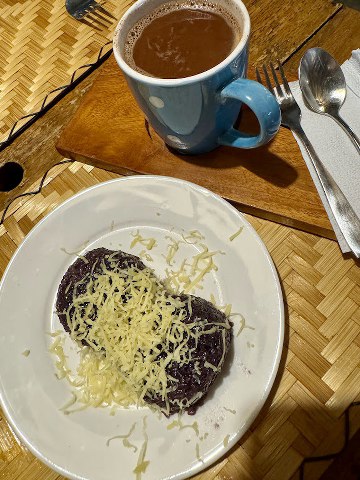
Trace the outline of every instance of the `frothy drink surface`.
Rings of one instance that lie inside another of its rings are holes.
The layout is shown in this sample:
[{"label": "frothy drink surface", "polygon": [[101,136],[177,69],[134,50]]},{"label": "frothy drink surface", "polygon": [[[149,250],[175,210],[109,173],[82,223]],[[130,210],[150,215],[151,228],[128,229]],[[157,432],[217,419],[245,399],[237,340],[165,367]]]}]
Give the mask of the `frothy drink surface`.
[{"label": "frothy drink surface", "polygon": [[194,75],[210,69],[222,61],[232,52],[239,40],[241,35],[239,26],[231,15],[215,4],[203,2],[197,6],[195,2],[181,4],[177,2],[166,4],[135,24],[128,34],[125,50],[125,59],[132,68],[144,74],[159,78],[182,78]]}]

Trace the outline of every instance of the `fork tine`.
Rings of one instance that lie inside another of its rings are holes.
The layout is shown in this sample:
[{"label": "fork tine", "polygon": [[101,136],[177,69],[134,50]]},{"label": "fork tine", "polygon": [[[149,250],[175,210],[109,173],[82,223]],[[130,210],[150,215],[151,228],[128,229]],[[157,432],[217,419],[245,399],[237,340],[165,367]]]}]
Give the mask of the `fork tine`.
[{"label": "fork tine", "polygon": [[95,0],[65,0],[65,7],[68,13],[75,18],[79,20],[86,16],[100,7],[100,4]]},{"label": "fork tine", "polygon": [[290,96],[292,95],[292,93],[290,89],[289,84],[286,77],[282,66],[279,60],[278,61],[278,65],[281,76],[286,93]]},{"label": "fork tine", "polygon": [[86,17],[81,17],[83,18],[79,18],[80,22],[94,29],[99,32],[103,31],[102,30],[99,26],[94,23],[87,20]]},{"label": "fork tine", "polygon": [[274,91],[275,89],[277,93],[280,97],[282,94],[282,92],[281,87],[278,80],[276,72],[274,66],[272,62],[270,62],[270,66],[272,73],[272,74],[275,84]]},{"label": "fork tine", "polygon": [[91,21],[93,25],[97,25],[104,29],[108,28],[108,27],[102,17],[97,16],[95,11],[90,11],[86,16],[87,19]]},{"label": "fork tine", "polygon": [[262,84],[263,83],[261,78],[260,73],[257,67],[256,68],[256,78],[258,82]]},{"label": "fork tine", "polygon": [[96,8],[92,11],[92,15],[97,18],[97,21],[102,22],[104,23],[102,24],[110,24],[111,22],[111,20],[106,16],[101,13],[98,8]]},{"label": "fork tine", "polygon": [[267,84],[267,88],[271,91],[273,91],[273,89],[268,73],[267,69],[265,64],[262,65],[264,66],[262,66],[265,78],[266,84]]},{"label": "fork tine", "polygon": [[98,7],[97,7],[99,11],[100,11],[105,15],[111,18],[112,19],[116,19],[116,17],[115,17],[102,6],[102,4],[98,4]]}]

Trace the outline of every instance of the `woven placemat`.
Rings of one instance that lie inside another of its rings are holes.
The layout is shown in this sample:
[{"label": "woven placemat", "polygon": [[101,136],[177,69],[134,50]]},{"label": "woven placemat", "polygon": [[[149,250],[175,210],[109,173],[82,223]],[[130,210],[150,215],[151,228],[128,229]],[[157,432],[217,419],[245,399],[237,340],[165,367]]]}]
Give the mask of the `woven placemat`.
[{"label": "woven placemat", "polygon": [[[301,470],[304,458],[330,454],[342,449],[345,435],[351,436],[360,426],[360,408],[347,409],[352,402],[360,399],[360,270],[352,259],[344,259],[335,242],[254,217],[247,216],[267,246],[278,270],[285,295],[286,324],[287,328],[282,362],[271,398],[249,431],[227,457],[205,472],[197,476],[197,480],[287,479],[303,479],[316,480],[329,465],[329,461],[309,463]],[[92,185],[118,176],[77,162],[52,167],[39,194],[19,198],[13,202],[0,229],[0,275],[2,275],[15,249],[35,224],[56,206],[77,192]],[[49,470],[16,442],[4,418],[0,417],[0,476],[1,480],[31,479],[60,479],[61,477]],[[347,410],[350,428],[348,433],[343,413]],[[40,182],[29,189],[36,190]]]},{"label": "woven placemat", "polygon": [[[59,93],[59,88],[69,84],[75,71],[79,76],[88,65],[96,61],[102,47],[112,39],[114,27],[126,9],[132,4],[134,0],[109,0],[102,3],[106,13],[99,12],[94,21],[90,20],[85,23],[76,20],[65,11],[65,0],[0,0],[0,36],[1,42],[0,67],[0,142],[6,140],[15,123],[24,116],[37,112],[41,108],[46,95],[55,90],[45,101],[49,101]],[[17,127],[29,119],[25,118]]]}]

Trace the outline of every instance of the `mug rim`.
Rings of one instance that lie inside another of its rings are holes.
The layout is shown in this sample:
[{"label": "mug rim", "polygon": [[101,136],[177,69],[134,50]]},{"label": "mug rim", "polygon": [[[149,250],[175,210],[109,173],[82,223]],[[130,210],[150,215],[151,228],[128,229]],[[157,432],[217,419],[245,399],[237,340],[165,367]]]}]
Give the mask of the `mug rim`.
[{"label": "mug rim", "polygon": [[[246,47],[250,33],[250,17],[247,9],[244,3],[240,0],[232,0],[240,9],[244,19],[243,32],[241,37],[238,43],[232,52],[221,62],[210,69],[192,76],[172,79],[164,79],[145,75],[133,69],[124,59],[120,48],[118,44],[119,35],[128,18],[134,10],[141,8],[143,4],[147,3],[152,0],[138,0],[127,10],[118,23],[115,29],[113,40],[113,52],[118,65],[125,74],[137,81],[155,86],[174,87],[191,83],[205,80],[221,71],[225,67],[231,63],[239,54]],[[164,0],[164,4],[172,0]]]}]

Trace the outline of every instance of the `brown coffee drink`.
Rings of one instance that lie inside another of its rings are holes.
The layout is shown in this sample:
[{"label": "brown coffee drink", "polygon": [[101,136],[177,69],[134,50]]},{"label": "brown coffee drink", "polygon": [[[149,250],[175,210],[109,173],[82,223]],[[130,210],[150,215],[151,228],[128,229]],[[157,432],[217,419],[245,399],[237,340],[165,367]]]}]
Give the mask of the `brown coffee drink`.
[{"label": "brown coffee drink", "polygon": [[206,1],[187,0],[182,2],[170,2],[163,5],[136,23],[130,30],[127,37],[124,54],[126,62],[137,71],[146,75],[158,78],[171,79],[188,77],[206,71],[217,65],[231,53],[241,38],[240,28],[234,17],[221,6],[215,3]]}]

